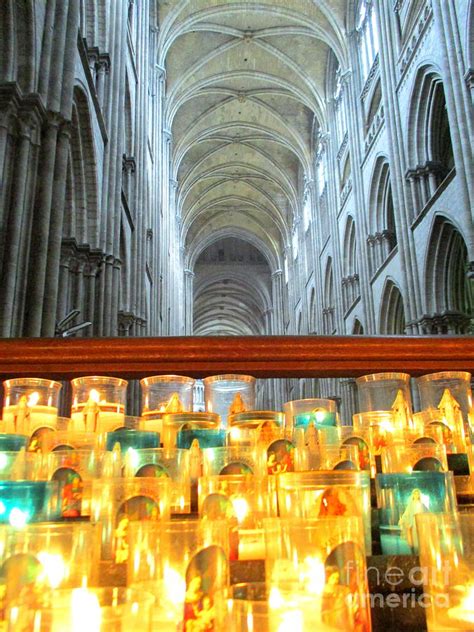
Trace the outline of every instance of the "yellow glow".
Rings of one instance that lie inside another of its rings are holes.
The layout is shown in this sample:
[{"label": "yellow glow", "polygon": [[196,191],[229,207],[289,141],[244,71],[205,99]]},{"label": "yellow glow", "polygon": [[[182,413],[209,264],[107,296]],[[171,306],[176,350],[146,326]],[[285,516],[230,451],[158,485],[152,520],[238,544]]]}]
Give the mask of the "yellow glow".
[{"label": "yellow glow", "polygon": [[253,616],[252,612],[248,612],[247,615],[247,628],[248,632],[253,632],[254,630],[254,625]]},{"label": "yellow glow", "polygon": [[303,628],[303,613],[299,610],[289,610],[291,611],[281,612],[281,621],[278,626],[277,631],[280,632],[302,632]]},{"label": "yellow glow", "polygon": [[394,431],[394,427],[392,423],[392,422],[387,419],[382,419],[379,424],[379,428],[384,431],[393,433]]},{"label": "yellow glow", "polygon": [[27,512],[25,512],[17,508],[13,508],[9,515],[9,521],[11,526],[15,528],[20,529],[26,525],[28,516]]},{"label": "yellow glow", "polygon": [[99,601],[97,595],[85,588],[80,588],[72,590],[71,607],[71,624],[72,622],[71,632],[83,632],[85,629],[88,632],[100,632],[101,624],[101,610]]},{"label": "yellow glow", "polygon": [[300,580],[304,582],[306,590],[310,593],[315,595],[319,595],[323,592],[325,585],[325,568],[323,563],[320,558],[307,556],[304,561],[300,573]]},{"label": "yellow glow", "polygon": [[97,390],[93,389],[91,389],[91,391],[89,393],[89,401],[96,402],[94,403],[99,403],[100,399],[100,394]]},{"label": "yellow glow", "polygon": [[316,408],[313,412],[315,415],[316,421],[319,422],[325,421],[324,420],[326,416],[326,412],[324,409],[320,409]]},{"label": "yellow glow", "polygon": [[8,458],[6,454],[2,453],[0,453],[0,470],[1,470],[5,469],[8,464]]},{"label": "yellow glow", "polygon": [[279,589],[276,587],[271,587],[269,595],[269,607],[272,609],[277,609],[282,608],[284,604],[284,600]]},{"label": "yellow glow", "polygon": [[46,580],[51,588],[56,589],[67,576],[67,566],[60,554],[49,553],[45,551],[42,551],[36,555],[43,568],[43,576]]},{"label": "yellow glow", "polygon": [[184,603],[186,591],[186,584],[185,579],[181,576],[179,572],[169,566],[165,566],[163,575],[164,583],[164,587],[168,600],[177,605]]},{"label": "yellow glow", "polygon": [[30,408],[31,407],[35,406],[38,402],[40,398],[40,394],[38,392],[34,392],[29,395],[27,404]]},{"label": "yellow glow", "polygon": [[474,616],[474,585],[470,585],[472,586],[467,587],[467,596],[462,600],[461,605],[460,607],[464,610],[469,611],[471,611]]},{"label": "yellow glow", "polygon": [[249,507],[248,503],[245,498],[241,497],[237,497],[231,499],[238,523],[242,523],[246,518],[249,512]]}]

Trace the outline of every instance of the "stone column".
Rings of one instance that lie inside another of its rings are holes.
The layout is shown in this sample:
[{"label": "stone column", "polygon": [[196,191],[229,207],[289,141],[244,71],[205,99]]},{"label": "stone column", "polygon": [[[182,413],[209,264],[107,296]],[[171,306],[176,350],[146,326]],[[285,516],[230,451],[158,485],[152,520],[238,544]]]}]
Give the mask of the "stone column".
[{"label": "stone column", "polygon": [[284,331],[283,302],[283,270],[276,270],[271,274],[272,284],[272,328],[271,333],[274,335],[283,335]]},{"label": "stone column", "polygon": [[110,66],[110,58],[108,54],[99,54],[97,65],[96,80],[96,86],[97,98],[102,109],[104,105],[105,90],[107,78],[109,74]]},{"label": "stone column", "polygon": [[8,223],[8,229],[4,246],[4,253],[1,288],[2,288],[1,336],[6,337],[12,335],[13,318],[12,320],[15,303],[17,284],[21,285],[22,279],[18,279],[18,274],[22,234],[25,219],[31,149],[34,131],[38,123],[38,119],[30,113],[21,113],[18,120],[19,130],[11,190],[11,199]]},{"label": "stone column", "polygon": [[194,272],[188,269],[184,269],[185,299],[185,335],[193,335],[193,285],[195,276]]},{"label": "stone column", "polygon": [[416,255],[416,247],[410,225],[411,219],[411,210],[413,203],[410,190],[402,176],[407,172],[405,139],[397,89],[398,78],[397,73],[396,42],[393,33],[393,22],[394,16],[391,4],[387,2],[381,2],[376,5],[379,34],[381,43],[380,54],[380,71],[384,105],[385,119],[388,135],[392,191],[394,206],[397,211],[395,218],[404,292],[404,303],[407,326],[407,333],[417,334],[417,322],[422,312],[421,288]]}]

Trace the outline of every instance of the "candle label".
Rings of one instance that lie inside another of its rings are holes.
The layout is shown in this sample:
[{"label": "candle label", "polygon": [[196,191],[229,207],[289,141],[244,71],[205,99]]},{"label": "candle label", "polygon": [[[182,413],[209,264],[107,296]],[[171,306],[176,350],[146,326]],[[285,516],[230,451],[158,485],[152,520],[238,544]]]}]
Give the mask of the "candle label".
[{"label": "candle label", "polygon": [[62,503],[61,511],[63,517],[79,517],[81,514],[81,510],[83,491],[83,483],[82,478],[76,470],[70,467],[61,467],[54,472],[52,479],[61,483]]},{"label": "candle label", "polygon": [[359,461],[359,466],[361,470],[370,470],[370,453],[368,445],[366,441],[362,437],[356,436],[351,436],[343,441],[342,446],[349,445],[355,445],[358,447]]},{"label": "candle label", "polygon": [[229,544],[230,552],[229,556],[230,560],[234,560],[238,559],[239,544],[238,521],[234,506],[230,498],[222,493],[210,493],[204,500],[201,510],[201,515],[203,519],[212,520],[227,520],[229,527]]},{"label": "candle label", "polygon": [[344,542],[332,549],[325,562],[325,572],[326,580],[322,603],[322,614],[323,622],[327,624],[333,629],[345,629],[348,620],[353,622],[354,626],[352,629],[362,632],[370,632],[370,615],[368,611],[370,600],[366,599],[367,590],[365,568],[365,558],[360,547],[355,542]]},{"label": "candle label", "polygon": [[219,608],[219,601],[223,596],[222,592],[228,583],[228,564],[225,552],[220,546],[213,545],[203,549],[193,556],[186,570],[186,589],[182,630],[201,630],[205,632],[210,632],[216,629],[215,626],[216,612]]},{"label": "candle label", "polygon": [[137,477],[151,477],[160,478],[162,477],[169,478],[170,476],[166,468],[160,464],[154,463],[149,463],[140,467],[137,471],[135,475]]},{"label": "candle label", "polygon": [[348,459],[344,459],[336,463],[332,469],[335,470],[348,470],[352,471],[357,470],[357,465],[352,461]]},{"label": "candle label", "polygon": [[47,441],[47,437],[56,431],[53,428],[44,426],[45,427],[40,427],[35,430],[30,437],[27,449],[28,452],[41,452],[45,441]]},{"label": "candle label", "polygon": [[406,506],[400,518],[398,523],[401,528],[401,538],[406,541],[410,549],[410,553],[416,553],[418,549],[418,541],[415,515],[422,513],[426,513],[430,511],[429,506],[429,499],[423,494],[419,488],[415,488],[411,493]]},{"label": "candle label", "polygon": [[356,516],[361,515],[361,512],[357,510],[357,505],[349,490],[333,486],[324,490],[317,500],[316,505],[316,511],[317,517],[340,516]]},{"label": "candle label", "polygon": [[141,495],[132,497],[126,500],[121,504],[117,513],[114,535],[114,557],[116,563],[123,563],[127,561],[129,552],[128,539],[128,526],[130,521],[138,521],[157,520],[160,516],[160,512],[158,503],[150,497]]},{"label": "candle label", "polygon": [[267,468],[268,474],[275,474],[294,471],[294,451],[295,447],[293,443],[286,439],[280,439],[270,444],[267,450]]},{"label": "candle label", "polygon": [[17,600],[21,601],[25,600],[32,605],[41,605],[41,596],[47,585],[44,581],[44,568],[37,558],[31,554],[23,553],[13,555],[7,559],[0,569],[0,618],[4,620],[5,609],[12,601]]},{"label": "candle label", "polygon": [[248,464],[242,461],[235,461],[229,463],[223,467],[219,473],[221,475],[238,475],[253,474],[253,468]]},{"label": "candle label", "polygon": [[413,467],[413,471],[443,471],[443,466],[441,462],[436,458],[432,456],[427,456],[420,459],[415,463]]}]

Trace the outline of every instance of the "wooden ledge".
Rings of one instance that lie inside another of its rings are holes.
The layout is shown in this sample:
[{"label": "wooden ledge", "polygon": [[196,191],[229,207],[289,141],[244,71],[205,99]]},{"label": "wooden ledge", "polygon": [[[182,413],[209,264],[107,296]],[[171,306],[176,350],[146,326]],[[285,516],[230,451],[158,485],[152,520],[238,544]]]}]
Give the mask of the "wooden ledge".
[{"label": "wooden ledge", "polygon": [[253,337],[215,337],[103,338],[36,338],[0,339],[0,377],[38,376],[64,380],[83,375],[114,375],[132,379],[159,374],[180,374],[195,377],[227,373],[245,373],[259,378],[348,377],[379,372],[394,371],[407,372],[414,376],[439,371],[474,371],[474,338],[459,336],[275,336]]}]

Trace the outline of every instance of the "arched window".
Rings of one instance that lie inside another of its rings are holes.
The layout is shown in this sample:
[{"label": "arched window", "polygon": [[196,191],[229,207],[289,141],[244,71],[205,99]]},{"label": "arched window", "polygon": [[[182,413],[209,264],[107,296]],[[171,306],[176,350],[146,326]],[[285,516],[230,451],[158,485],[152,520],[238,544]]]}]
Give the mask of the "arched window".
[{"label": "arched window", "polygon": [[359,6],[358,23],[357,28],[361,61],[362,75],[364,82],[369,74],[379,50],[379,43],[375,9],[375,4],[373,0],[361,0]]},{"label": "arched window", "polygon": [[344,246],[343,250],[344,254],[342,287],[343,303],[346,312],[360,295],[357,252],[355,223],[352,216],[348,216],[344,239]]},{"label": "arched window", "polygon": [[332,258],[328,256],[326,267],[324,289],[323,325],[324,333],[328,335],[335,333],[335,318],[334,295],[334,278],[333,273]]}]

